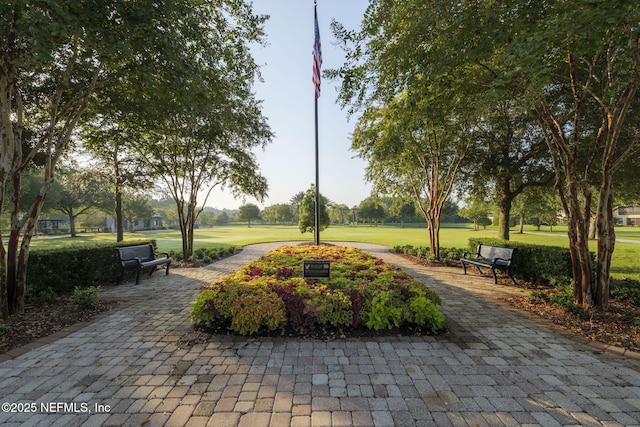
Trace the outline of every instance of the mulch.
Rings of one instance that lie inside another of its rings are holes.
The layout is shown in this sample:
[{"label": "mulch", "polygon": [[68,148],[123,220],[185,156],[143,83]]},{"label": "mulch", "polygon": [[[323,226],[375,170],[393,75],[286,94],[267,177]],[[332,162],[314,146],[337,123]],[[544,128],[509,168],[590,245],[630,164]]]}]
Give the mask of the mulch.
[{"label": "mulch", "polygon": [[56,301],[43,304],[26,304],[25,312],[13,315],[6,321],[0,322],[0,354],[21,346],[31,343],[77,323],[90,320],[99,314],[116,308],[120,303],[119,301],[107,300],[100,301],[94,308],[81,308],[71,301],[72,295],[59,296]]}]

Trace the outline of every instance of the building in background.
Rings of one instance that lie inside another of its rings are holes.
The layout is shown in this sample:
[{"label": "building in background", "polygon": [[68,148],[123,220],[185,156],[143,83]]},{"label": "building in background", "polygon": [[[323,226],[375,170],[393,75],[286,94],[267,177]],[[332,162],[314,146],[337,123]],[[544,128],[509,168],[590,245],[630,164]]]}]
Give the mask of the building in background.
[{"label": "building in background", "polygon": [[623,207],[616,209],[614,216],[616,219],[616,225],[633,226],[640,225],[640,207]]}]

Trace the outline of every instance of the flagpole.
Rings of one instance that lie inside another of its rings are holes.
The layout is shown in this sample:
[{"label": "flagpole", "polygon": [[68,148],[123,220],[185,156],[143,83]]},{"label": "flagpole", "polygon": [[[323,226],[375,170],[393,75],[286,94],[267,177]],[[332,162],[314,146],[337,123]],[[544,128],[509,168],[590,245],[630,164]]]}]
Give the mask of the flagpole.
[{"label": "flagpole", "polygon": [[319,180],[319,148],[318,125],[318,99],[319,95],[320,73],[321,55],[319,51],[319,32],[317,20],[317,1],[314,1],[314,20],[315,42],[315,49],[314,53],[315,61],[315,65],[317,68],[317,87],[314,94],[315,126],[315,202],[314,245],[320,245],[320,203]]},{"label": "flagpole", "polygon": [[318,100],[316,97],[315,102],[315,214],[314,241],[315,245],[320,245],[320,204],[319,181],[319,164],[318,121]]}]

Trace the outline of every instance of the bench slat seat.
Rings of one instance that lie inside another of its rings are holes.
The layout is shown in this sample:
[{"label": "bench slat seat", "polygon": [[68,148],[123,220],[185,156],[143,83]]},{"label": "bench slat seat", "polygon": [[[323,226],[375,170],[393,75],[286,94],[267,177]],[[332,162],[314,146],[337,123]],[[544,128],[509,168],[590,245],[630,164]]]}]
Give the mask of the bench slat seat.
[{"label": "bench slat seat", "polygon": [[506,248],[487,245],[479,244],[475,256],[470,258],[469,253],[464,253],[463,257],[460,260],[464,270],[464,274],[467,275],[467,264],[475,265],[479,272],[482,273],[481,267],[490,268],[493,275],[494,284],[497,284],[497,280],[496,269],[505,270],[515,285],[516,283],[515,278],[513,277],[511,269],[513,256],[516,250],[513,248]]},{"label": "bench slat seat", "polygon": [[169,275],[169,267],[171,263],[171,259],[168,253],[163,253],[164,257],[158,257],[152,244],[139,245],[115,248],[119,261],[121,269],[121,274],[117,281],[117,284],[121,283],[126,271],[131,270],[136,270],[136,284],[139,284],[142,271],[146,268],[151,268],[149,275],[153,274],[157,267],[166,263],[165,274]]}]

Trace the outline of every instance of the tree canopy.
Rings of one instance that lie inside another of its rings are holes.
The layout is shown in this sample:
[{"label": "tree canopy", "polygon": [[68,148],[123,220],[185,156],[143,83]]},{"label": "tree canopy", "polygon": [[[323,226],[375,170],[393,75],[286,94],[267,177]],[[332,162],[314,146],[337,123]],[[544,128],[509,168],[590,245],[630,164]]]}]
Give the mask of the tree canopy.
[{"label": "tree canopy", "polygon": [[[386,123],[384,131],[372,132],[362,138],[353,134],[358,147],[366,146],[398,129],[441,129],[447,122],[466,127],[472,134],[488,122],[500,105],[510,105],[517,113],[516,118],[528,116],[527,125],[520,123],[519,134],[534,136],[515,139],[516,147],[537,146],[533,152],[539,153],[540,141],[544,141],[556,188],[568,221],[570,246],[574,270],[574,301],[581,306],[594,305],[602,310],[607,308],[610,264],[615,242],[613,223],[614,180],[626,159],[640,148],[636,124],[625,126],[638,108],[637,92],[640,85],[640,11],[634,1],[553,0],[496,2],[492,0],[463,2],[407,0],[370,2],[360,30],[348,31],[338,23],[333,24],[334,33],[345,48],[346,62],[341,68],[327,72],[328,76],[341,79],[340,102],[352,112],[363,111],[363,119],[375,124]],[[523,164],[509,153],[510,162],[494,165],[496,185],[503,181],[504,201],[524,190],[523,184],[530,183],[528,168],[545,166],[537,160]],[[589,219],[595,211],[598,234],[598,256],[594,281],[588,242]],[[400,99],[408,99],[401,114],[374,122],[369,112],[386,110]],[[407,117],[417,118],[433,126],[411,127],[403,124]],[[396,141],[381,144],[387,152],[399,157],[403,151],[394,148]],[[415,145],[423,150],[427,145],[425,140],[413,138]],[[448,151],[457,140],[449,136],[444,139]],[[515,166],[516,176],[500,172]],[[493,124],[490,133],[497,135],[501,129]],[[489,165],[485,159],[478,163],[487,170]],[[511,182],[515,176],[521,183]]]},{"label": "tree canopy", "polygon": [[[311,187],[305,192],[300,204],[300,215],[298,225],[301,233],[311,232],[312,234],[315,230],[315,186],[311,184]],[[329,200],[321,194],[319,196],[319,211],[320,231],[326,229],[330,224],[330,217],[328,211]]]},{"label": "tree canopy", "polygon": [[245,205],[240,206],[236,214],[237,219],[241,221],[247,221],[249,227],[251,227],[251,220],[257,220],[261,218],[261,213],[259,208],[256,204],[243,204]]},{"label": "tree canopy", "polygon": [[[72,145],[72,138],[81,120],[104,115],[111,122],[152,124],[155,131],[161,127],[173,130],[165,135],[176,136],[175,127],[196,125],[197,132],[204,132],[199,119],[217,117],[216,126],[209,126],[207,132],[225,133],[231,138],[217,143],[219,147],[246,147],[267,142],[270,134],[264,125],[255,126],[262,121],[257,103],[249,90],[258,68],[251,59],[248,44],[262,37],[262,24],[266,18],[252,15],[250,4],[240,0],[213,0],[205,3],[186,0],[144,0],[133,2],[122,0],[103,2],[84,0],[72,1],[19,0],[0,3],[0,198],[0,212],[8,205],[11,225],[8,237],[0,234],[0,309],[4,317],[24,308],[24,287],[30,243],[40,212],[54,180],[59,161]],[[24,205],[18,204],[22,174],[37,159],[42,171],[42,183],[36,197]],[[252,164],[250,155],[243,148],[235,160],[245,166]],[[264,195],[265,180],[259,180],[251,190]],[[238,137],[238,129],[245,127],[251,137]],[[230,182],[243,183],[244,177],[234,176]],[[11,199],[4,198],[9,184]],[[192,104],[197,114],[187,114]],[[209,111],[200,108],[210,102]],[[199,140],[212,140],[200,135]],[[190,121],[175,121],[187,117]]]}]

